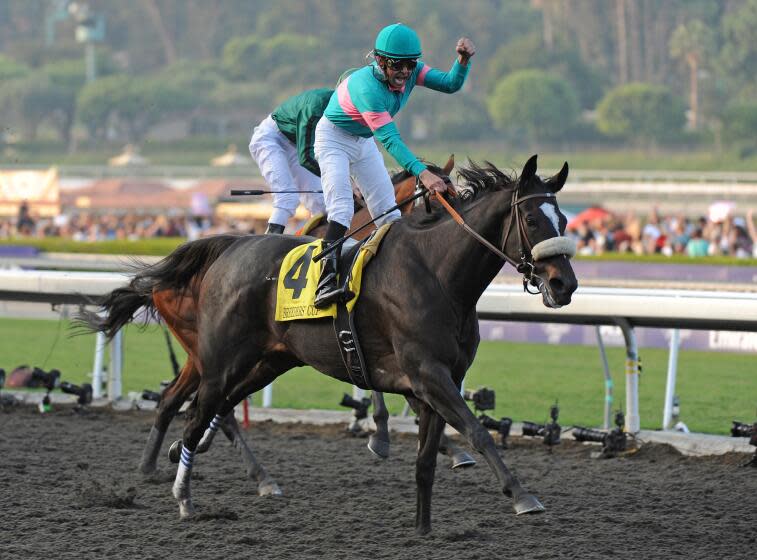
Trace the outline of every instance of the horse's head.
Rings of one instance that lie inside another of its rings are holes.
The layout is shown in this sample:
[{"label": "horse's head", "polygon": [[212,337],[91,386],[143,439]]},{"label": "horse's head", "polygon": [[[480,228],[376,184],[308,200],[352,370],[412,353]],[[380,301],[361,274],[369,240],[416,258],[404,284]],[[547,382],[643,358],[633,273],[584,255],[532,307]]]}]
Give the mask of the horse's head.
[{"label": "horse's head", "polygon": [[577,281],[569,259],[575,254],[575,243],[564,235],[567,220],[558,207],[556,195],[565,184],[568,174],[567,161],[558,173],[549,179],[543,180],[536,173],[538,156],[534,155],[525,164],[513,192],[511,217],[504,233],[504,252],[513,258],[517,255],[518,267],[528,285],[536,287],[542,295],[544,304],[555,309],[571,302],[571,296],[577,287]]}]

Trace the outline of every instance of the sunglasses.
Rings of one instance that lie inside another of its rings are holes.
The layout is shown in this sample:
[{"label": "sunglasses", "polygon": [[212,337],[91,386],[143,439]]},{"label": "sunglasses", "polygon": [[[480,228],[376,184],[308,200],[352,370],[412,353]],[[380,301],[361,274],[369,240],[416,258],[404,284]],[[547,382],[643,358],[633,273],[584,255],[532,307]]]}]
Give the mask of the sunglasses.
[{"label": "sunglasses", "polygon": [[404,68],[411,72],[416,68],[419,59],[399,59],[385,58],[386,63],[387,67],[393,71],[398,71]]}]

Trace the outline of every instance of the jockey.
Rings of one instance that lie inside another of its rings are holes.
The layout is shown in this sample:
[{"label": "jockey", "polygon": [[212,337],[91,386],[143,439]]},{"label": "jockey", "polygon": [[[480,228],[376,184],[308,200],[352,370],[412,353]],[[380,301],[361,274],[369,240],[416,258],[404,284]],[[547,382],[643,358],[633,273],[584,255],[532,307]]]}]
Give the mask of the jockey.
[{"label": "jockey", "polygon": [[[342,237],[350,224],[354,212],[350,176],[354,175],[371,214],[375,217],[391,208],[395,203],[393,186],[376,143],[373,139],[374,135],[401,166],[418,177],[427,189],[434,191],[444,191],[447,187],[442,179],[432,173],[405,145],[392,118],[406,103],[414,87],[418,85],[447,93],[457,92],[464,84],[475,48],[470,39],[462,38],[456,44],[458,57],[449,72],[438,71],[418,60],[421,55],[421,43],[414,30],[398,22],[385,28],[378,33],[373,52],[375,62],[354,72],[337,87],[315,131],[315,155],[321,170],[321,179],[328,219],[325,241],[330,242]],[[323,257],[321,275],[316,293],[315,306],[322,309],[344,296],[337,284],[339,248]],[[381,219],[383,223],[400,219],[398,210]]]},{"label": "jockey", "polygon": [[271,188],[274,208],[265,233],[283,233],[288,220],[294,215],[301,196],[305,206],[313,215],[325,212],[323,195],[319,193],[304,193],[300,195],[290,191],[321,191],[319,166],[313,154],[315,128],[334,91],[330,89],[313,89],[289,98],[280,105],[255,128],[249,146],[250,154],[258,165],[265,180]]}]

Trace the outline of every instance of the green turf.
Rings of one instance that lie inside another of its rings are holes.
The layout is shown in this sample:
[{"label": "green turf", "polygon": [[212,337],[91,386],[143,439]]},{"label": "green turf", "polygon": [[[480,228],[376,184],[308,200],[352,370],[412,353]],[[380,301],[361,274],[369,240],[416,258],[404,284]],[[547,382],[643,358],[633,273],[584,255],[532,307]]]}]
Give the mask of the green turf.
[{"label": "green turf", "polygon": [[[491,416],[508,415],[517,421],[526,420],[541,422],[546,420],[549,406],[559,399],[562,425],[600,425],[603,417],[603,378],[597,349],[591,346],[545,345],[499,342],[483,342],[466,381],[466,388],[488,386],[496,390],[497,408]],[[682,418],[692,430],[715,433],[727,433],[731,420],[754,421],[757,410],[757,375],[754,355],[747,354],[680,351],[677,392],[680,397]],[[8,371],[19,364],[61,369],[64,379],[77,383],[86,382],[93,365],[94,335],[68,338],[67,321],[0,319],[0,366]],[[146,389],[158,390],[160,380],[171,378],[172,372],[163,335],[158,327],[152,326],[143,332],[131,325],[125,335],[124,393]],[[314,408],[335,409],[343,391],[351,392],[351,386],[317,373],[309,368],[299,368],[282,376],[273,387],[273,406],[284,408]],[[641,349],[643,369],[640,385],[640,411],[643,428],[657,429],[661,424],[668,351],[661,349]],[[623,369],[624,351],[620,348],[608,348],[608,356],[613,374],[616,407],[625,404],[625,390]],[[387,395],[387,401],[392,413],[400,413],[405,402],[398,396]],[[183,360],[181,349],[175,344],[179,360]],[[261,396],[256,395],[253,402],[259,405]]]}]

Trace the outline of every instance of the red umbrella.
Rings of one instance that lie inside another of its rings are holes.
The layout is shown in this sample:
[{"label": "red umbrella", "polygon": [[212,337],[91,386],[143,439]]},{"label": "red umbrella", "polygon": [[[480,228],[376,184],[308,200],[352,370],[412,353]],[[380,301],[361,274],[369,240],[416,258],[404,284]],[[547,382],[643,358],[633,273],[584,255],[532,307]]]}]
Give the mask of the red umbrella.
[{"label": "red umbrella", "polygon": [[612,213],[600,207],[589,207],[578,214],[569,221],[567,225],[568,228],[574,228],[581,224],[599,219],[603,219],[613,215]]}]

